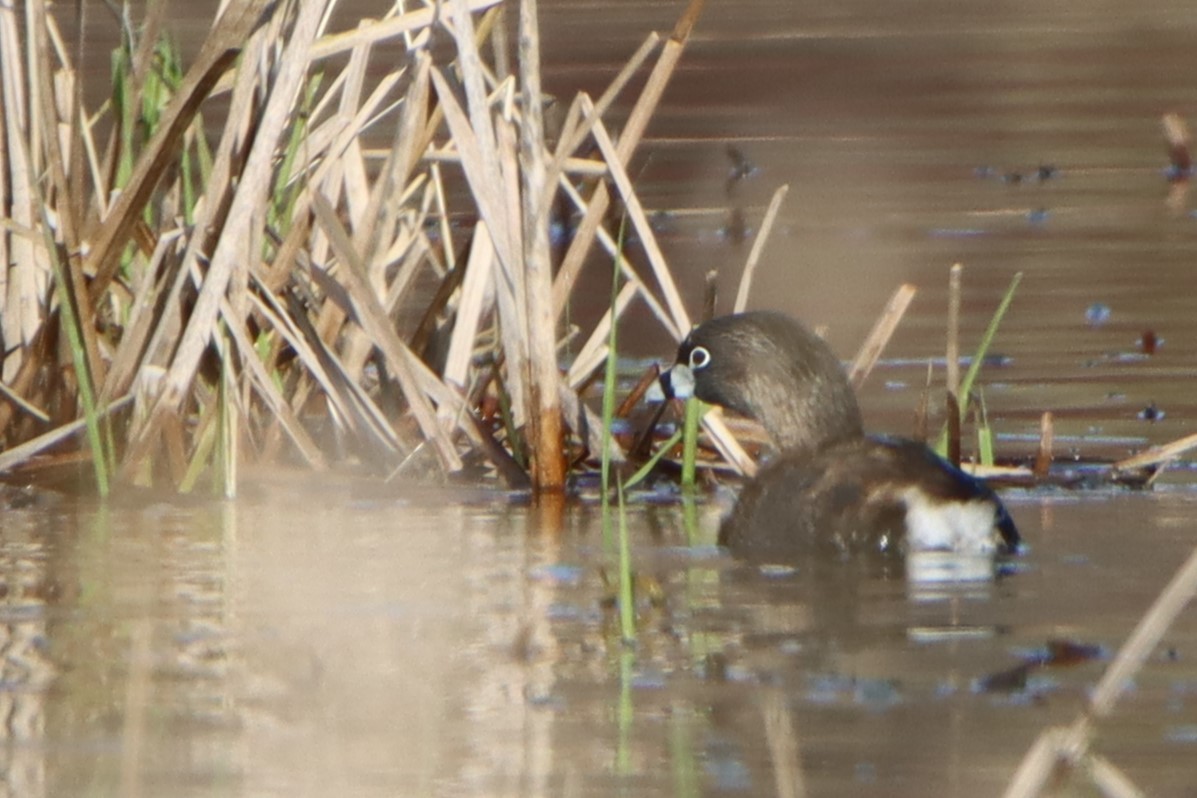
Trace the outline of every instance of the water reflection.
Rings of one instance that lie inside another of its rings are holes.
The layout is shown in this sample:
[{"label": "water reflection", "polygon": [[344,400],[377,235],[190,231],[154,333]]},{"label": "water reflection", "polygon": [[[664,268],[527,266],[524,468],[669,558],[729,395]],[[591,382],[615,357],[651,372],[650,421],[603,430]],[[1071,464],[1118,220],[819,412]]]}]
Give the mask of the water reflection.
[{"label": "water reflection", "polygon": [[[632,504],[629,516],[637,574],[637,643],[621,644],[598,508],[576,504],[543,510],[511,505],[502,494],[449,503],[443,493],[388,496],[352,483],[285,480],[237,503],[170,503],[104,508],[67,502],[52,510],[6,513],[1,551],[6,593],[3,769],[11,794],[356,794],[532,795],[859,792],[883,786],[889,795],[994,793],[1044,723],[1071,718],[1102,666],[1189,544],[1190,496],[1118,496],[1097,502],[1021,498],[1012,507],[1034,548],[1016,571],[996,581],[917,585],[875,562],[803,563],[788,569],[749,568],[688,537],[708,540],[718,526],[718,504]],[[1158,757],[1191,748],[1184,731],[1197,723],[1197,673],[1187,654],[1197,643],[1197,627],[1188,622],[1175,629],[1102,739],[1105,752],[1149,788],[1183,782],[1183,767],[1159,767]],[[1037,653],[1063,637],[1097,654],[1049,661]],[[1020,681],[996,680],[1032,661]]]},{"label": "water reflection", "polygon": [[44,761],[34,752],[44,738],[46,719],[46,693],[55,678],[56,670],[47,654],[48,605],[59,593],[58,586],[48,577],[47,552],[38,532],[35,512],[10,505],[6,510],[0,546],[0,650],[0,716],[3,720],[0,737],[0,769],[5,775],[5,781],[17,795],[45,795],[46,771]]}]

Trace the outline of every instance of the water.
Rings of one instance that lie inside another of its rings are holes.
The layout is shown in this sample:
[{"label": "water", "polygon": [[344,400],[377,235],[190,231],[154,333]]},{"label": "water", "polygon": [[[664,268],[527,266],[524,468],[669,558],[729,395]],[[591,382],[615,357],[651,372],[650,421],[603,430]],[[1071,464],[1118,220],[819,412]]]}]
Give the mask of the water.
[{"label": "water", "polygon": [[[630,651],[619,641],[598,514],[589,506],[537,510],[512,505],[504,495],[403,495],[291,474],[254,482],[239,502],[147,502],[103,508],[74,501],[7,512],[0,561],[4,577],[5,773],[13,795],[419,795],[770,794],[779,778],[800,778],[809,794],[966,795],[996,792],[1042,727],[1072,720],[1106,661],[1191,546],[1191,494],[1013,497],[1013,509],[1034,549],[1000,581],[923,587],[850,565],[761,573],[703,546],[688,548],[691,533],[709,541],[718,508],[704,505],[691,532],[680,507],[637,504],[631,514],[638,589],[638,644]],[[1190,613],[1175,626],[1103,729],[1097,749],[1153,795],[1184,795],[1191,786],[1197,706],[1197,623]],[[1056,638],[1099,648],[1098,660],[1029,670],[1022,686],[983,690],[984,679],[1012,670]],[[773,751],[787,751],[798,776],[774,760]]]},{"label": "water", "polygon": [[[998,793],[1041,729],[1073,719],[1112,653],[1192,547],[1196,500],[1181,469],[1156,492],[1012,493],[1005,496],[1031,550],[999,581],[923,587],[869,568],[801,566],[797,572],[757,573],[709,548],[722,505],[702,503],[692,524],[677,503],[634,502],[630,518],[638,576],[638,642],[631,652],[618,642],[599,516],[591,505],[530,509],[498,493],[388,486],[292,474],[252,474],[234,504],[137,496],[105,508],[72,499],[6,511],[1,519],[3,781],[11,795],[687,795],[814,794],[967,796]],[[727,235],[735,211],[754,229],[776,185],[792,186],[753,291],[753,306],[784,308],[824,328],[836,350],[849,357],[898,282],[915,282],[920,294],[862,397],[870,429],[906,432],[931,359],[942,357],[947,267],[965,262],[964,348],[976,340],[1016,270],[1026,277],[996,343],[1002,362],[983,371],[984,396],[1005,457],[1030,457],[1042,410],[1054,411],[1061,458],[1109,459],[1192,432],[1196,320],[1192,257],[1197,229],[1190,198],[1167,185],[1159,114],[1196,107],[1197,19],[1184,3],[1007,2],[983,7],[921,0],[896,6],[851,1],[822,7],[752,0],[708,5],[633,168],[646,207],[659,212],[662,244],[694,309],[706,270],[719,269],[720,308],[729,307],[749,245]],[[1100,731],[1096,749],[1150,795],[1191,796],[1197,781],[1197,619],[1183,614]],[[596,94],[649,30],[669,30],[680,6],[607,1],[543,3],[547,88],[566,100],[579,88]],[[1070,666],[1024,667],[1054,639],[1095,647],[1102,655]],[[171,7],[186,46],[195,44],[214,3]],[[641,317],[634,354],[668,356],[672,343]],[[578,318],[597,312],[608,288],[602,273]],[[729,141],[754,167],[730,182]],[[102,76],[107,45],[97,36],[88,64]],[[1164,340],[1153,356],[1139,353],[1145,330]],[[378,14],[380,3],[353,2],[342,11]]]}]

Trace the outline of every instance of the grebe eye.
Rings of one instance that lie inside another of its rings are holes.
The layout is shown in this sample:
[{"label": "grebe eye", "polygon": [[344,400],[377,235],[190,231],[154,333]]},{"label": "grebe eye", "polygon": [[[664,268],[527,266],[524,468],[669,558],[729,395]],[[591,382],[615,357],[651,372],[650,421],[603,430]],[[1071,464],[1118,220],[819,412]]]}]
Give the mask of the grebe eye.
[{"label": "grebe eye", "polygon": [[689,365],[692,370],[699,370],[706,367],[711,361],[711,356],[709,350],[701,346],[697,346],[690,352],[689,361]]}]

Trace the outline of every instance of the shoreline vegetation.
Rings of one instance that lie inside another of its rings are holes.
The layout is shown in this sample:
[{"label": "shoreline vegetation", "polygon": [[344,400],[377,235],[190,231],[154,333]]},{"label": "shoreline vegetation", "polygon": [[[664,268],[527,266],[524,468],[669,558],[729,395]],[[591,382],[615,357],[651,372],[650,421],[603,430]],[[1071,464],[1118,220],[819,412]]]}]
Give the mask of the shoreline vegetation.
[{"label": "shoreline vegetation", "polygon": [[[689,3],[670,36],[649,35],[601,97],[575,96],[553,147],[545,141],[536,2],[518,5],[518,64],[508,65],[505,7],[496,0],[464,0],[396,14],[336,33],[326,31],[335,2],[230,2],[188,67],[163,36],[162,6],[151,4],[137,26],[125,19],[123,45],[113,56],[112,97],[98,110],[85,108],[71,49],[46,1],[2,8],[4,225],[0,235],[0,257],[11,263],[4,284],[0,473],[89,460],[101,496],[120,483],[165,484],[189,492],[202,472],[216,473],[224,495],[236,493],[235,463],[292,459],[320,471],[335,457],[363,463],[382,475],[431,460],[446,474],[485,460],[509,487],[560,492],[572,462],[601,452],[600,420],[577,395],[602,367],[611,312],[586,334],[568,373],[558,371],[559,322],[596,239],[623,268],[615,318],[639,298],[677,339],[691,326],[626,170],[699,15],[702,0]],[[646,270],[617,253],[603,223],[614,202],[623,208],[645,251]],[[562,200],[579,220],[559,268],[550,263],[550,215]],[[616,140],[603,117],[617,99],[632,109]],[[361,137],[394,129],[383,158],[370,157]],[[432,283],[432,300],[419,307],[416,286]],[[398,65],[374,75],[398,51]],[[81,43],[88,19],[75,19]]]},{"label": "shoreline vegetation", "polygon": [[[206,473],[224,496],[236,495],[238,463],[290,460],[321,471],[336,461],[358,461],[380,475],[430,466],[449,474],[480,463],[510,487],[557,494],[577,463],[619,465],[627,453],[581,393],[602,377],[621,314],[638,302],[678,341],[693,326],[627,169],[702,10],[703,0],[690,0],[670,33],[648,35],[600,97],[573,96],[554,142],[544,132],[536,1],[454,0],[328,32],[335,0],[230,0],[189,66],[163,36],[165,4],[150,3],[143,21],[122,20],[123,44],[113,56],[112,95],[100,108],[85,108],[78,70],[89,4],[72,4],[78,41],[67,42],[47,0],[0,5],[0,335],[0,476],[32,479],[40,471],[89,469],[101,497],[121,484],[166,485],[188,493]],[[1115,660],[1075,724],[1043,733],[1006,795],[1036,795],[1061,764],[1075,766],[1113,795],[1138,794],[1122,774],[1087,748],[1095,729],[1197,586],[1195,554]],[[980,457],[993,461],[984,402],[972,399],[975,372],[1018,283],[1016,276],[966,376],[958,374],[959,269],[952,270],[948,346],[948,421],[936,442],[958,462],[962,421],[975,423]],[[615,275],[610,309],[592,329],[572,332],[575,355],[565,371],[558,366],[561,320],[597,242]],[[851,367],[853,384],[862,383],[915,292],[902,285]],[[754,463],[716,411],[700,422],[724,464],[750,476]],[[1112,465],[1111,473],[1156,468],[1197,444],[1194,436]],[[753,245],[735,306],[743,310],[760,252],[786,191],[779,187]],[[563,201],[575,223],[559,263],[550,256],[550,215]],[[1050,475],[1052,423],[1047,413],[1032,479]],[[380,160],[368,154],[362,135],[394,130]],[[621,538],[621,593],[630,614],[626,532]],[[611,233],[613,216],[639,244],[627,252]],[[518,13],[518,45],[509,48],[504,13]],[[618,132],[606,120],[614,103],[630,110]],[[614,414],[614,370],[606,369],[607,420]],[[423,282],[436,286],[424,305],[415,288]],[[653,375],[648,374],[629,400],[637,401]]]},{"label": "shoreline vegetation", "polygon": [[[77,61],[88,25],[115,24],[76,3],[72,46],[46,0],[1,8],[0,239],[3,358],[0,371],[0,477],[29,479],[90,469],[101,496],[120,484],[168,486],[187,493],[207,474],[224,496],[236,495],[236,464],[287,461],[317,470],[351,462],[379,475],[482,470],[510,488],[559,493],[579,468],[593,472],[607,445],[602,419],[585,400],[602,378],[610,327],[638,303],[677,341],[693,324],[627,171],[702,9],[702,0],[689,1],[669,34],[649,33],[600,96],[574,95],[556,136],[545,135],[536,4],[477,0],[439,4],[328,32],[335,0],[307,3],[242,0],[227,5],[189,66],[165,34],[164,6],[151,3],[136,25],[123,10],[122,44],[112,56],[111,96],[98,109],[85,108]],[[960,462],[960,422],[974,422],[979,466],[1016,481],[1049,478],[1052,425],[1047,413],[1035,468],[993,471],[993,436],[972,380],[1017,284],[1016,276],[966,376],[948,370],[948,423],[935,439],[938,451]],[[584,268],[611,268],[619,278],[611,305],[591,330],[563,329],[575,284]],[[900,286],[850,367],[854,386],[863,382],[913,297],[914,287]],[[717,412],[702,417],[713,464],[750,477],[756,464]],[[734,308],[745,309],[752,277],[788,186],[780,186],[765,214],[744,268]],[[1158,466],[1197,441],[1184,441],[1115,465],[1114,474]],[[608,455],[614,464],[646,459],[645,443],[621,435]],[[949,307],[948,364],[958,364],[959,350]],[[648,373],[616,413],[625,416],[653,376]],[[615,104],[629,109],[618,132],[605,121]],[[558,252],[549,247],[554,221],[569,228]],[[958,309],[960,276],[953,270],[952,301]],[[390,142],[381,152],[367,148],[366,137]],[[633,248],[612,235],[624,223]],[[564,370],[558,364],[566,346],[574,353]],[[925,406],[916,427],[928,431]]]}]

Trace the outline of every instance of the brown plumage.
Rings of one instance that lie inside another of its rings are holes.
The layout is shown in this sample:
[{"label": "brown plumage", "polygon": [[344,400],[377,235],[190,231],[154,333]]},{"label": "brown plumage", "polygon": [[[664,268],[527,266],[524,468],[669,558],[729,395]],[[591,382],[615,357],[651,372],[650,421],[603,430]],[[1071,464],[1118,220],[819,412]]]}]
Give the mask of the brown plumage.
[{"label": "brown plumage", "polygon": [[678,350],[678,360],[667,381],[674,394],[687,395],[689,385],[698,397],[760,421],[779,449],[776,458],[745,486],[735,509],[722,526],[719,541],[744,558],[786,559],[817,549],[841,552],[903,552],[911,548],[952,549],[970,551],[1017,550],[1020,536],[1000,501],[984,483],[956,469],[920,443],[899,439],[865,437],[855,396],[839,361],[823,341],[790,317],[778,313],[755,312],[715,318],[694,329]]}]

